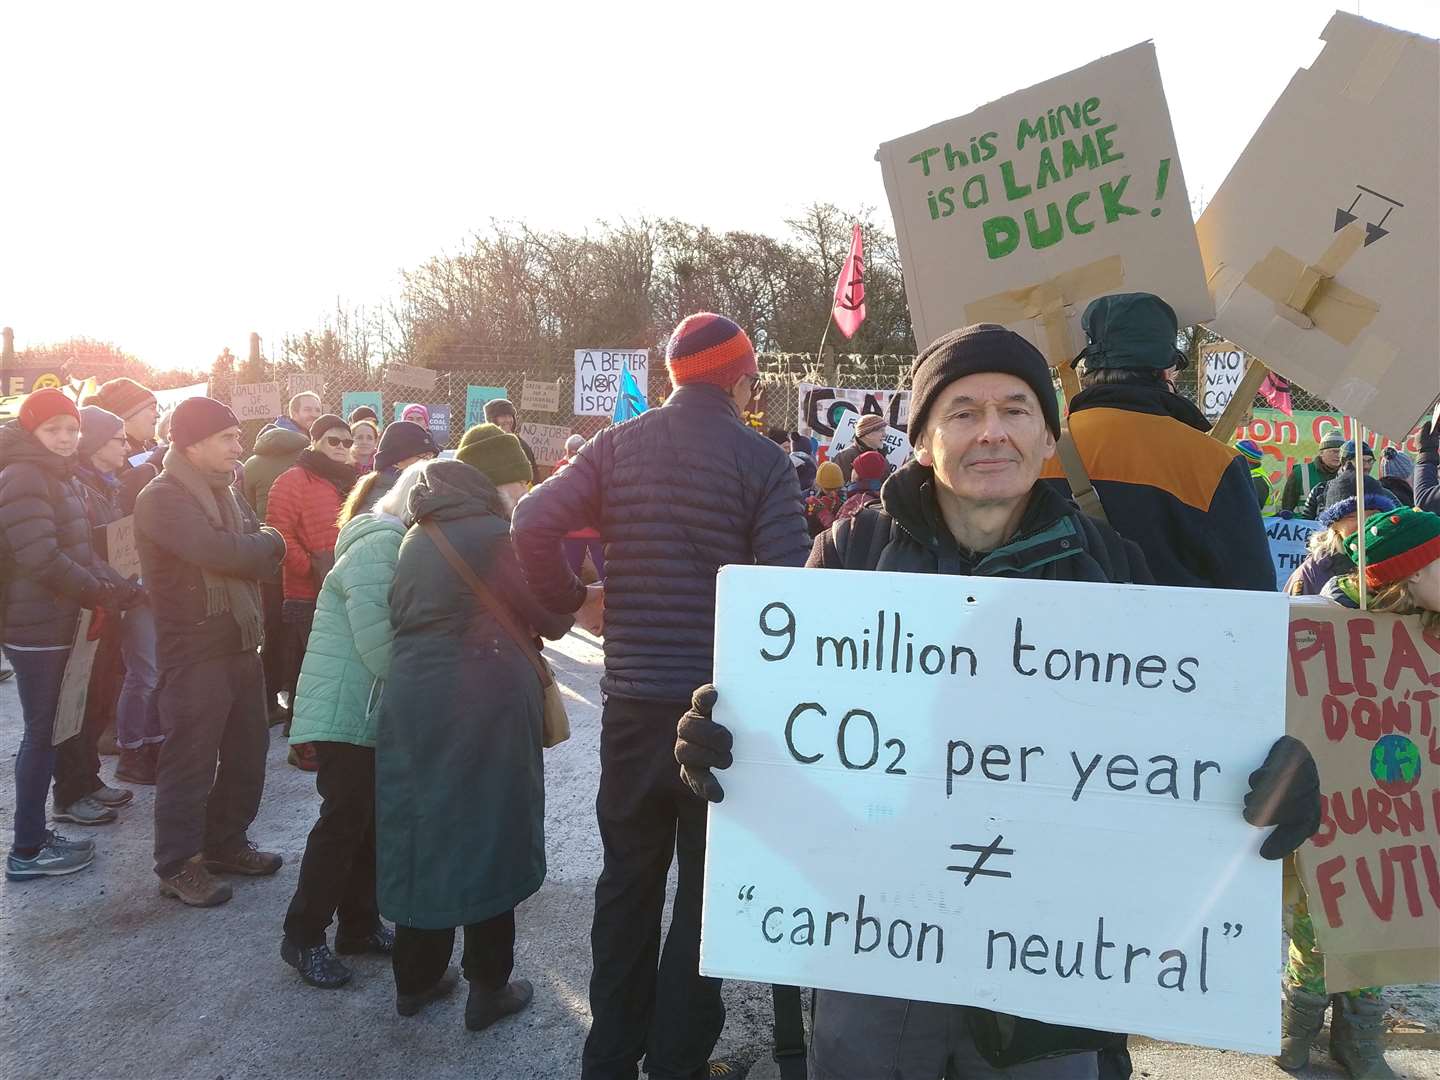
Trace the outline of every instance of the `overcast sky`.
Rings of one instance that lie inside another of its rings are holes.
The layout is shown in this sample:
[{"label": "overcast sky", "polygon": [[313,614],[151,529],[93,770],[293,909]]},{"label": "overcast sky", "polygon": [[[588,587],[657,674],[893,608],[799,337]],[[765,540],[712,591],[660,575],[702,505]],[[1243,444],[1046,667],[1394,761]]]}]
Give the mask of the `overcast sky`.
[{"label": "overcast sky", "polygon": [[[0,19],[6,161],[0,175],[0,322],[15,327],[19,347],[83,335],[111,341],[158,366],[206,367],[224,345],[242,355],[252,328],[269,341],[314,324],[339,298],[366,305],[396,294],[399,270],[459,244],[494,217],[577,230],[596,220],[647,215],[773,232],[811,200],[876,207],[889,220],[875,150],[880,142],[938,122],[1147,38],[1154,38],[1191,196],[1212,194],[1295,69],[1312,60],[1334,4],[1325,0],[1216,0],[1184,5],[1135,0],[1014,4],[878,2],[558,5],[537,1],[499,5],[388,4],[10,4]],[[1440,37],[1437,0],[1361,0],[1362,16]]]}]

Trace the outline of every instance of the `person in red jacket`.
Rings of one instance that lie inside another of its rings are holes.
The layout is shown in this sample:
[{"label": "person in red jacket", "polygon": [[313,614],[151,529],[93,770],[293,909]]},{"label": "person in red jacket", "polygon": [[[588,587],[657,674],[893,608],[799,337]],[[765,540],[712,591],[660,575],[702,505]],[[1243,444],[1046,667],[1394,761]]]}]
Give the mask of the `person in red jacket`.
[{"label": "person in red jacket", "polygon": [[[349,456],[354,443],[350,427],[338,415],[324,414],[310,428],[311,446],[299,454],[296,464],[275,480],[268,498],[266,523],[280,532],[287,546],[282,569],[283,588],[282,620],[294,669],[297,673],[308,642],[320,585],[334,561],[334,548],[338,532],[337,520],[344,501],[357,478]],[[290,762],[307,771],[314,771],[313,748],[306,744],[290,751]],[[286,687],[293,696],[294,684]]]}]

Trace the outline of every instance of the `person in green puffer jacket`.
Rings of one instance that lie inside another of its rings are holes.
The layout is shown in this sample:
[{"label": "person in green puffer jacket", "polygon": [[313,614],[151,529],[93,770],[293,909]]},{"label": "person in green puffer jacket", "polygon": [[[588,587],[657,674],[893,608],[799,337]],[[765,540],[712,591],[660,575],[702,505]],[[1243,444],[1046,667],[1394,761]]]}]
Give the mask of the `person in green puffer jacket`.
[{"label": "person in green puffer jacket", "polygon": [[392,639],[389,599],[400,547],[409,523],[406,502],[420,468],[408,468],[372,510],[341,521],[333,569],[325,576],[297,686],[290,735],[292,747],[311,744],[317,761],[316,783],[322,802],[319,818],[309,834],[296,889],[285,918],[281,956],[312,986],[335,989],[349,981],[352,973],[326,945],[326,928],[338,913],[335,953],[391,952],[395,938],[379,917],[375,887],[375,703],[389,670]]}]

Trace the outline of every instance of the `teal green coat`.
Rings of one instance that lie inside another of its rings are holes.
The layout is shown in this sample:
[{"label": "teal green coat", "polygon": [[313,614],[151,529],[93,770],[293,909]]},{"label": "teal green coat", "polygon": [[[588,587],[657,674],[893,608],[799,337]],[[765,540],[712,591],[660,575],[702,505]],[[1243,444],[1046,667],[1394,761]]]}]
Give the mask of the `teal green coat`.
[{"label": "teal green coat", "polygon": [[290,737],[291,744],[325,741],[374,747],[376,742],[374,703],[390,668],[393,635],[388,598],[405,529],[398,520],[387,516],[361,514],[348,521],[337,538],[335,567],[326,575],[316,606],[314,620],[297,687]]},{"label": "teal green coat", "polygon": [[[542,697],[539,679],[519,647],[475,598],[417,523],[402,543],[389,605],[395,632],[390,673],[379,702],[376,754],[377,897],[382,915],[402,925],[440,930],[480,922],[510,910],[541,887],[545,874]],[[529,591],[510,546],[508,516],[494,486],[478,471],[460,461],[440,460],[425,465],[408,499],[417,522],[436,522],[462,558],[507,607],[517,623],[549,638],[563,636],[572,619],[543,610]]]}]

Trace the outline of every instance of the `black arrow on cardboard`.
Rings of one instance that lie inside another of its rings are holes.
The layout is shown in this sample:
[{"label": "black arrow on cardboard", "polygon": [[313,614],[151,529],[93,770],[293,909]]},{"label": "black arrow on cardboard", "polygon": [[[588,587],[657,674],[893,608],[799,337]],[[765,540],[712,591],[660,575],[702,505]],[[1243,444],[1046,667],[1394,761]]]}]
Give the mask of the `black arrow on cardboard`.
[{"label": "black arrow on cardboard", "polygon": [[1336,212],[1335,223],[1333,231],[1337,232],[1353,221],[1357,220],[1357,216],[1352,212],[1360,197],[1358,193],[1348,210],[1337,208]]},{"label": "black arrow on cardboard", "polygon": [[1389,207],[1379,223],[1374,224],[1370,223],[1366,223],[1365,227],[1366,231],[1366,238],[1363,246],[1368,246],[1373,242],[1389,234],[1389,230],[1383,228],[1384,222],[1393,210],[1393,207]]}]

